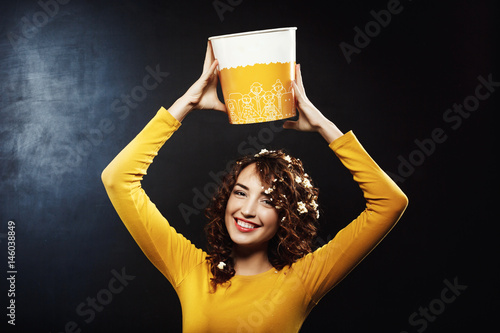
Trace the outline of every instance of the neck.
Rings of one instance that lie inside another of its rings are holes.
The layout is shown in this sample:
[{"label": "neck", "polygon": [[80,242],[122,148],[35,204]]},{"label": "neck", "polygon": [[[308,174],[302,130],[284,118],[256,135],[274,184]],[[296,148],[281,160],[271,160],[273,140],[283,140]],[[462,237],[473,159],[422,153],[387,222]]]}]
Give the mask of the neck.
[{"label": "neck", "polygon": [[233,249],[233,257],[235,270],[237,275],[254,275],[262,273],[267,271],[273,267],[269,261],[267,253],[267,248],[258,250],[252,250],[244,248],[240,246],[235,246]]}]

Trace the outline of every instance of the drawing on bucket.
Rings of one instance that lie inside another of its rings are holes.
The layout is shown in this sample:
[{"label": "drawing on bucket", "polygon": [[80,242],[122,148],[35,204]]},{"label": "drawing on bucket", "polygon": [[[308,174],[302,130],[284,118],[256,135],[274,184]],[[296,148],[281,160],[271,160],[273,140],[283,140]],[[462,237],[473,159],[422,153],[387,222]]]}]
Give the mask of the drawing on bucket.
[{"label": "drawing on bucket", "polygon": [[284,87],[280,79],[277,79],[273,85],[266,91],[261,83],[255,82],[251,85],[248,93],[244,94],[238,92],[230,93],[229,98],[225,100],[226,105],[229,112],[229,116],[233,124],[254,123],[263,122],[291,117],[294,115],[294,98],[291,83],[288,89]]}]

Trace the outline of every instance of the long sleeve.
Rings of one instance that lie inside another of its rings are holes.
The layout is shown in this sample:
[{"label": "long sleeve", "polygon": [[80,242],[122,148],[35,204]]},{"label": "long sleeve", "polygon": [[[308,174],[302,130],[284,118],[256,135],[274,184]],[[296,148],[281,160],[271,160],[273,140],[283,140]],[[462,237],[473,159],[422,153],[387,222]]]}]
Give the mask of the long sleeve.
[{"label": "long sleeve", "polygon": [[305,287],[310,290],[312,302],[317,303],[321,297],[337,284],[370,253],[395,225],[400,218],[407,206],[408,200],[406,196],[392,180],[373,160],[364,149],[351,131],[331,143],[330,147],[344,165],[351,173],[363,192],[366,203],[366,207],[362,213],[347,226],[340,231],[328,244],[303,258],[297,264],[294,270],[300,270]]},{"label": "long sleeve", "polygon": [[163,145],[181,125],[166,109],[161,108],[156,115],[145,127],[113,160],[105,169],[102,174],[102,179],[109,197],[113,205],[124,224],[141,249],[152,263],[164,274],[174,287],[182,280],[189,271],[204,260],[205,254],[172,228],[146,194],[141,185],[141,181],[153,159]]}]

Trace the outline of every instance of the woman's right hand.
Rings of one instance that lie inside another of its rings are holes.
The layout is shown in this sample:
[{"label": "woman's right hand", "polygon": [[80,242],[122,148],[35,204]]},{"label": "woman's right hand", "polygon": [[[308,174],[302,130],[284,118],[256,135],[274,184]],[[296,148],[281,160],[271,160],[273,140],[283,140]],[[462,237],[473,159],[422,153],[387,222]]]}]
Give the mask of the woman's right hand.
[{"label": "woman's right hand", "polygon": [[184,95],[180,98],[169,108],[169,112],[178,120],[181,121],[190,112],[195,109],[206,109],[226,112],[226,107],[219,99],[217,92],[218,77],[216,67],[217,69],[218,62],[214,57],[210,41],[208,41],[205,59],[202,73],[198,80],[188,89]]}]

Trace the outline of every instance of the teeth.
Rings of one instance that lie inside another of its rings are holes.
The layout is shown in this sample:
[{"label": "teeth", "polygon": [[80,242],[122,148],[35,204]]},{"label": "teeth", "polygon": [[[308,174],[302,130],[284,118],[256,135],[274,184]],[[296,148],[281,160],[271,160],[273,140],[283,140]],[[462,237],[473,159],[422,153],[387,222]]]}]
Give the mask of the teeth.
[{"label": "teeth", "polygon": [[242,227],[245,228],[250,229],[254,229],[255,227],[255,225],[241,221],[242,220],[237,220],[237,224]]}]

